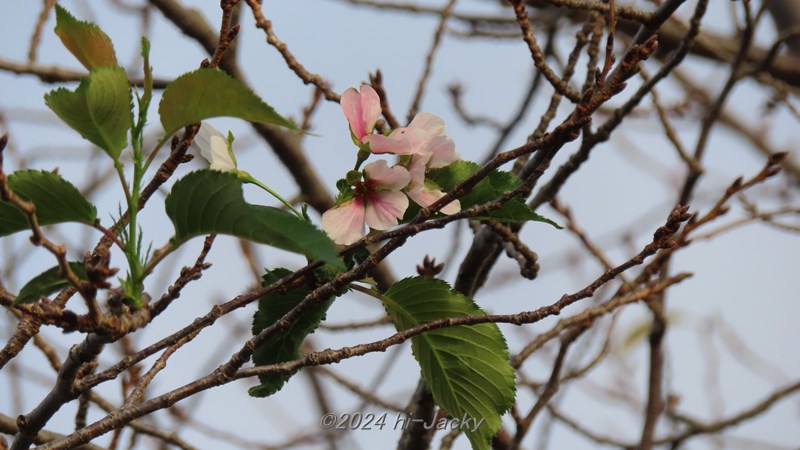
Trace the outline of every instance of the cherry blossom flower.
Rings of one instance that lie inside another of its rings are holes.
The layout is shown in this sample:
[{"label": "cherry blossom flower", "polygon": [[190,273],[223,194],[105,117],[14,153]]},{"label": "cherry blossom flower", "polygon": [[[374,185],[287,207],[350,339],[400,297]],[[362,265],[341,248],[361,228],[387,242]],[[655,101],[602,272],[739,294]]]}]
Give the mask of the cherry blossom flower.
[{"label": "cherry blossom flower", "polygon": [[[411,179],[407,192],[409,197],[416,203],[423,207],[429,206],[446,194],[440,190],[425,183],[425,173],[430,169],[444,167],[459,159],[453,141],[445,135],[442,127],[442,133],[431,137],[425,144],[421,154],[413,155],[408,167]],[[454,200],[440,209],[443,214],[454,214],[461,210],[460,201]]]},{"label": "cherry blossom flower", "polygon": [[[445,133],[443,119],[430,113],[418,113],[408,126],[396,129],[387,136],[372,133],[381,111],[379,96],[369,85],[362,85],[358,91],[354,88],[346,89],[341,98],[341,106],[349,124],[353,139],[361,148],[356,168],[372,153],[379,154],[389,153],[408,157],[391,169],[385,161],[378,161],[366,165],[362,174],[354,172],[360,181],[350,181],[349,191],[344,193],[345,200],[324,213],[322,219],[323,228],[336,243],[347,245],[354,243],[365,235],[365,226],[377,230],[384,230],[397,225],[408,207],[410,198],[422,207],[427,207],[445,195],[435,184],[426,180],[426,173],[429,169],[445,167],[459,158],[452,140]],[[445,214],[452,214],[461,210],[460,201],[454,200],[440,210]]]},{"label": "cherry blossom flower", "polygon": [[206,122],[203,122],[193,140],[190,150],[199,151],[200,155],[209,163],[211,169],[229,172],[237,172],[237,164],[229,142],[222,133]]},{"label": "cherry blossom flower", "polygon": [[[427,207],[446,194],[440,190],[425,183],[425,174],[429,169],[445,167],[460,158],[451,139],[445,134],[444,121],[438,116],[424,112],[417,114],[407,127],[395,129],[389,136],[374,135],[368,136],[364,142],[368,142],[373,153],[391,153],[401,155],[411,155],[411,159],[407,166],[411,175],[411,182],[407,190],[408,196],[422,207]],[[456,200],[443,207],[440,211],[445,214],[452,214],[460,211],[460,202]]]},{"label": "cherry blossom flower", "polygon": [[409,172],[402,166],[389,167],[386,161],[381,160],[365,165],[363,173],[363,181],[356,182],[353,191],[353,197],[325,212],[322,217],[322,227],[337,244],[348,245],[357,241],[365,235],[365,225],[372,229],[383,230],[396,226],[408,207],[409,201],[405,194],[401,190],[407,186],[411,180]]},{"label": "cherry blossom flower", "polygon": [[360,143],[364,143],[364,138],[370,136],[373,131],[376,122],[381,113],[380,99],[375,90],[370,85],[362,85],[359,92],[353,88],[349,88],[341,95],[340,104],[347,120],[354,138]]}]

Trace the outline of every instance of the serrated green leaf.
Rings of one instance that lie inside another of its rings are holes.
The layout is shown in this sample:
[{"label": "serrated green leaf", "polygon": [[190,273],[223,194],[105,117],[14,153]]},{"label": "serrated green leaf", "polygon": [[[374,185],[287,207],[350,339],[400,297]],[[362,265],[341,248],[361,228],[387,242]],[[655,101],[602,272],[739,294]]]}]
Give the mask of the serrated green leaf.
[{"label": "serrated green leaf", "polygon": [[126,147],[128,131],[132,124],[131,95],[127,78],[123,69],[117,66],[109,66],[95,70],[82,80],[76,91],[60,88],[52,91],[45,95],[45,102],[61,119],[85,138],[106,151],[114,160],[118,159],[122,150]]},{"label": "serrated green leaf", "polygon": [[281,116],[250,89],[220,70],[208,68],[202,68],[180,76],[169,84],[164,91],[159,107],[161,122],[168,137],[183,127],[209,118],[222,116],[233,117],[255,122],[277,125],[297,130],[297,126]]},{"label": "serrated green leaf", "polygon": [[[432,330],[411,338],[413,354],[420,365],[423,377],[437,404],[453,417],[464,423],[464,419],[484,421],[474,432],[470,426],[463,426],[462,431],[466,434],[475,450],[486,450],[490,448],[491,439],[501,427],[500,417],[513,405],[515,397],[514,371],[509,362],[508,350],[503,336],[496,324],[488,323],[471,326],[459,326]],[[384,304],[398,331],[401,331],[439,319],[484,315],[483,311],[469,298],[455,291],[444,281],[423,277],[414,277],[402,280],[393,285],[383,296]]]},{"label": "serrated green leaf", "polygon": [[326,234],[311,224],[288,212],[276,208],[246,203],[243,196],[242,181],[233,173],[210,170],[199,170],[191,173],[176,182],[165,202],[166,210],[175,228],[175,240],[179,244],[195,236],[212,233],[229,234],[289,251],[302,254],[313,260],[321,260],[343,269],[343,263],[338,257],[335,245]]},{"label": "serrated green leaf", "polygon": [[[23,304],[33,302],[44,296],[60,290],[69,285],[67,279],[61,276],[59,266],[55,266],[43,272],[32,279],[22,287],[19,294],[16,299],[16,304]],[[82,280],[87,280],[85,264],[81,262],[71,262],[69,265],[72,271]]]},{"label": "serrated green leaf", "polygon": [[[521,183],[511,174],[505,171],[495,170],[475,186],[472,191],[460,199],[462,210],[496,199],[505,192],[512,190],[518,187]],[[516,222],[523,221],[535,221],[547,223],[557,228],[563,228],[555,222],[534,212],[521,198],[513,198],[507,202],[500,208],[484,216],[474,217],[479,220],[491,220]],[[459,160],[445,167],[431,170],[427,172],[426,177],[440,186],[444,192],[452,189],[461,182],[477,172],[481,167],[476,163],[469,161]]]},{"label": "serrated green leaf", "polygon": [[56,3],[56,23],[55,32],[59,37],[64,45],[81,63],[87,69],[91,71],[100,67],[118,65],[112,41],[96,24],[78,20],[65,9]]},{"label": "serrated green leaf", "polygon": [[[8,185],[14,193],[23,199],[32,202],[36,208],[36,214],[40,225],[46,225],[67,222],[76,222],[93,225],[96,219],[97,212],[93,204],[83,197],[73,185],[55,173],[36,170],[25,170],[12,173],[8,178]],[[24,214],[9,202],[0,201],[0,237],[30,228]]]},{"label": "serrated green leaf", "polygon": [[[315,331],[319,324],[325,317],[326,313],[332,302],[331,298],[305,312],[288,328],[258,347],[255,351],[252,358],[255,365],[260,366],[290,361],[301,357],[300,346],[307,336]],[[281,294],[269,294],[259,298],[259,305],[253,319],[252,334],[256,335],[276,322],[292,309],[312,291],[312,287],[302,286]],[[254,397],[266,397],[279,391],[291,376],[290,374],[281,374],[277,375],[259,375],[260,385],[250,388],[248,394]],[[262,286],[268,286],[293,272],[283,268],[278,268],[267,273],[263,278]]]}]

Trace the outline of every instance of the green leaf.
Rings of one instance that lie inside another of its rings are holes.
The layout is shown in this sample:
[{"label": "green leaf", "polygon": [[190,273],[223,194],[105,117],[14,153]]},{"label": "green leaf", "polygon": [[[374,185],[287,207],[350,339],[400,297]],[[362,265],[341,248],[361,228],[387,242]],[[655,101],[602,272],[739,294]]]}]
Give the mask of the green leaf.
[{"label": "green leaf", "polygon": [[[93,225],[97,215],[96,209],[73,185],[56,174],[51,172],[35,170],[24,170],[12,173],[8,178],[8,185],[14,193],[23,199],[32,202],[36,208],[36,215],[40,225],[46,225],[67,222],[76,222]],[[9,202],[0,201],[0,237],[30,228],[24,214]]]},{"label": "green leaf", "polygon": [[117,61],[113,45],[109,37],[95,24],[78,20],[65,9],[56,3],[56,23],[55,32],[60,38],[65,47],[90,71],[105,66],[117,66]]},{"label": "green leaf", "polygon": [[250,121],[277,125],[297,130],[297,126],[281,116],[248,88],[222,71],[209,68],[202,68],[180,76],[169,84],[164,91],[159,107],[159,113],[166,135],[170,136],[183,127],[209,118],[223,116],[234,117]]},{"label": "green leaf", "polygon": [[[290,361],[301,357],[300,346],[307,336],[315,331],[319,324],[325,317],[326,313],[334,298],[330,298],[324,302],[304,312],[291,326],[258,347],[253,354],[253,363],[257,366],[261,366]],[[306,297],[313,289],[308,286],[302,286],[281,294],[267,294],[259,299],[259,305],[253,319],[252,334],[256,335],[279,320]],[[250,388],[248,394],[254,397],[266,397],[280,390],[292,374],[259,375],[260,385]],[[285,268],[279,268],[268,272],[263,278],[262,286],[267,286],[293,273]]]},{"label": "green leaf", "polygon": [[[22,287],[19,294],[16,299],[16,304],[23,304],[36,301],[43,296],[46,296],[52,293],[60,290],[69,285],[67,279],[61,276],[59,266],[55,266],[43,272],[32,279]],[[81,262],[71,262],[69,265],[72,271],[82,280],[87,280],[85,264]]]},{"label": "green leaf", "polygon": [[[475,186],[472,191],[460,199],[462,210],[496,199],[505,192],[515,189],[520,185],[520,181],[508,172],[496,170]],[[508,201],[500,208],[491,212],[485,216],[478,216],[474,219],[485,220],[510,221],[535,221],[547,223],[559,229],[563,228],[555,222],[534,212],[525,202],[522,198],[517,197]],[[461,182],[477,172],[481,167],[476,163],[469,161],[459,160],[445,167],[428,171],[426,177],[437,184],[446,192],[452,189]]]},{"label": "green leaf", "polygon": [[61,119],[85,138],[106,151],[116,161],[122,151],[127,145],[127,133],[132,124],[131,95],[127,78],[123,69],[115,66],[96,69],[82,80],[76,91],[70,91],[63,87],[52,91],[45,95],[45,102]]},{"label": "green leaf", "polygon": [[311,224],[290,213],[276,208],[246,203],[243,197],[242,182],[234,173],[211,170],[199,170],[191,173],[176,182],[165,202],[166,210],[175,228],[175,240],[179,244],[195,236],[213,233],[219,233],[232,235],[304,255],[313,260],[322,260],[343,269],[343,264],[338,257],[335,245],[326,234]]},{"label": "green leaf", "polygon": [[[459,326],[432,330],[411,338],[413,354],[420,365],[423,377],[436,403],[450,415],[463,423],[465,418],[471,421],[485,419],[475,432],[472,427],[464,425],[462,429],[470,440],[473,449],[485,450],[490,448],[491,439],[501,427],[500,417],[513,405],[515,397],[514,371],[509,362],[509,355],[505,340],[497,325],[492,322],[471,326]],[[483,311],[469,298],[455,291],[444,281],[423,277],[415,277],[402,280],[393,285],[384,295],[384,304],[398,331],[403,331],[416,326],[440,319],[484,315]]]}]

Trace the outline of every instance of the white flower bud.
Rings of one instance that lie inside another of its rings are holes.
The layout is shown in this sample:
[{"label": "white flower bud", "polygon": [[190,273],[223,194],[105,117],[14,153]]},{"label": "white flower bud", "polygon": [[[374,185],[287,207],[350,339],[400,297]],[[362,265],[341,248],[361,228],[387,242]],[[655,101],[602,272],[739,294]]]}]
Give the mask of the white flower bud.
[{"label": "white flower bud", "polygon": [[238,172],[236,162],[228,141],[225,136],[208,123],[203,122],[190,147],[190,151],[199,152],[202,157],[208,162],[211,169],[229,172]]}]

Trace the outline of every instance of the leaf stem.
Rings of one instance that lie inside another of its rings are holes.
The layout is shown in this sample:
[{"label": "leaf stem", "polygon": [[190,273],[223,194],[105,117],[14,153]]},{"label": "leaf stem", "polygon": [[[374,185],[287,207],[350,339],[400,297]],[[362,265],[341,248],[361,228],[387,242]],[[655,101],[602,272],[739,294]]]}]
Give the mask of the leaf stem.
[{"label": "leaf stem", "polygon": [[114,161],[114,166],[116,170],[124,192],[127,205],[130,205],[131,201],[131,194],[128,182],[124,173],[124,168],[121,162],[118,159]]},{"label": "leaf stem", "polygon": [[170,138],[171,138],[172,134],[168,135],[165,135],[154,147],[151,151],[143,167],[143,171],[146,172],[152,162],[157,154],[161,147],[165,145]]},{"label": "leaf stem", "polygon": [[392,300],[390,299],[375,289],[363,286],[354,283],[350,283],[348,287],[356,291],[363,293],[383,302]]}]

